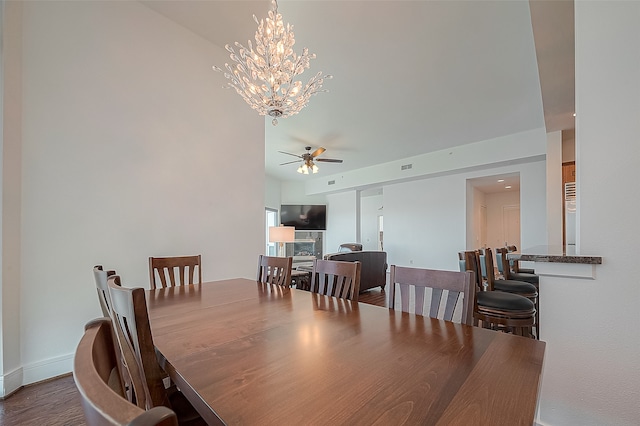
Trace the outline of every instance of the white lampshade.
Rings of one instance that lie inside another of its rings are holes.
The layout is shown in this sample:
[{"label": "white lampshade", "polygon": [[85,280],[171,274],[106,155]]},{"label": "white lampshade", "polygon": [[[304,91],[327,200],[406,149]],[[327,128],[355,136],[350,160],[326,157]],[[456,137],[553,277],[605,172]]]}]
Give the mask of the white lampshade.
[{"label": "white lampshade", "polygon": [[295,241],[295,227],[289,226],[274,226],[269,228],[269,242],[291,242]]}]

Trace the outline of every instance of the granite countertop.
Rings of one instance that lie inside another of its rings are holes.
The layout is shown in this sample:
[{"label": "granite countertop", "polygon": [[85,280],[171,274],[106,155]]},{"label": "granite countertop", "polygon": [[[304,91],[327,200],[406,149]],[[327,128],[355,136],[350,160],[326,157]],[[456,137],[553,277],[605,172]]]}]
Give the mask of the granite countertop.
[{"label": "granite countertop", "polygon": [[589,255],[579,255],[575,254],[575,247],[536,246],[522,250],[522,253],[510,253],[509,258],[525,261],[557,263],[588,264],[602,264],[602,257]]}]

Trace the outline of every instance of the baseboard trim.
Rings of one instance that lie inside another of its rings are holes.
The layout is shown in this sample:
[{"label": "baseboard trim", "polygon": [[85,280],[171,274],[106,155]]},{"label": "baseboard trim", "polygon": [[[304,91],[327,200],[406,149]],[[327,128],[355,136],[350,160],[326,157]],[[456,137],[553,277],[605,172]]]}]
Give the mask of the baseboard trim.
[{"label": "baseboard trim", "polygon": [[5,398],[18,390],[23,386],[42,381],[72,372],[74,354],[71,353],[20,367],[4,375],[0,375],[0,398]]},{"label": "baseboard trim", "polygon": [[69,373],[73,370],[73,363],[74,353],[64,355],[52,358],[25,366],[23,366],[24,375],[22,385],[26,385]]},{"label": "baseboard trim", "polygon": [[18,390],[23,386],[23,369],[24,368],[20,367],[4,375],[0,375],[0,398],[5,398],[12,394]]}]

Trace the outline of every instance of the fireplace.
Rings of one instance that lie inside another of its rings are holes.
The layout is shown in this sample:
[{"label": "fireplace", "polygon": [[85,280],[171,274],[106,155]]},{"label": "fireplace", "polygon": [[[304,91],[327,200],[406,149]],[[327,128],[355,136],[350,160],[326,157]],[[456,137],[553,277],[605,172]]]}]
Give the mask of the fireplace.
[{"label": "fireplace", "polygon": [[295,236],[295,241],[291,243],[286,243],[286,255],[293,257],[294,267],[304,265],[311,266],[314,259],[322,259],[323,254],[322,245],[323,236],[322,232],[296,231]]}]

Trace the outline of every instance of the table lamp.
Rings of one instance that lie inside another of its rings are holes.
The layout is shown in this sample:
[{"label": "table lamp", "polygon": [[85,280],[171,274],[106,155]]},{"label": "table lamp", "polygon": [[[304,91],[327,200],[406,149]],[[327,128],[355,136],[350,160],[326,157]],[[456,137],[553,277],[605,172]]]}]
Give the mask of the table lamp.
[{"label": "table lamp", "polygon": [[284,226],[275,226],[269,227],[269,243],[278,243],[278,257],[285,257],[284,243],[289,242],[295,242],[295,227],[289,226]]}]

